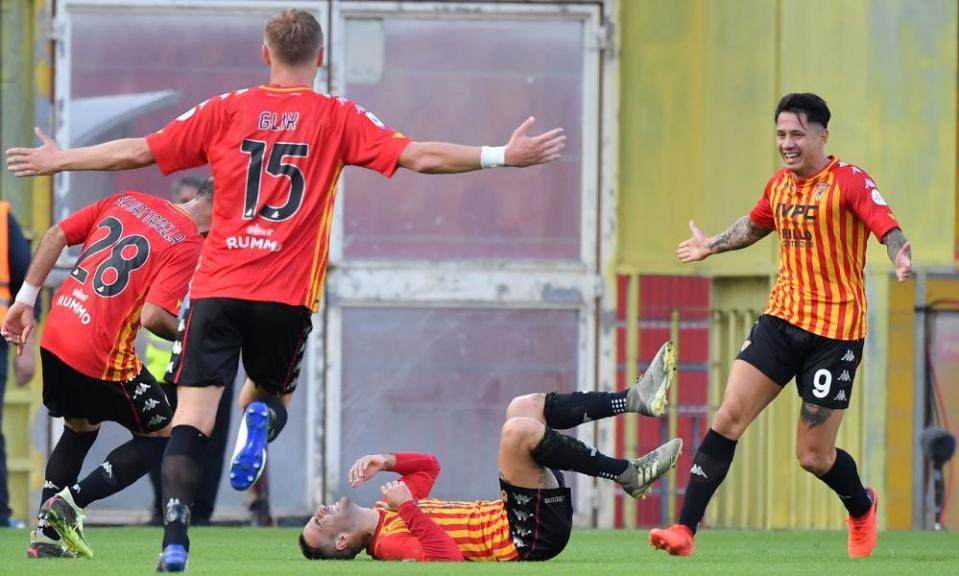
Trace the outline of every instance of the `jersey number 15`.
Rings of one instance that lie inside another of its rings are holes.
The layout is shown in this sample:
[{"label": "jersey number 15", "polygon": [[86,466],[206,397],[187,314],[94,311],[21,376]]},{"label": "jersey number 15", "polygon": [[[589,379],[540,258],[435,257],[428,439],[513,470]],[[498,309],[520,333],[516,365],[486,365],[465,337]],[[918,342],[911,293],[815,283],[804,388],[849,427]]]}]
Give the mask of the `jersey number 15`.
[{"label": "jersey number 15", "polygon": [[277,222],[289,219],[300,209],[304,198],[305,179],[299,168],[295,165],[283,162],[285,157],[307,157],[309,150],[308,144],[298,143],[274,143],[270,151],[266,169],[267,174],[274,177],[284,176],[289,179],[290,191],[286,203],[281,206],[266,205],[257,212],[263,175],[263,163],[268,144],[264,141],[245,139],[241,145],[242,152],[250,155],[248,166],[244,201],[243,218],[248,220],[254,218],[258,215],[268,220]]}]

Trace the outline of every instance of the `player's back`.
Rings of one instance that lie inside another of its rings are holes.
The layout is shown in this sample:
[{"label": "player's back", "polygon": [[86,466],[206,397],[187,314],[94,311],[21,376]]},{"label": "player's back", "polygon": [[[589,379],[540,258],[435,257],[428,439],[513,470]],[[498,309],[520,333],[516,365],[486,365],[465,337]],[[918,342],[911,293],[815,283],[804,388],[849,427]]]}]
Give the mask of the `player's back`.
[{"label": "player's back", "polygon": [[149,301],[175,314],[197,260],[203,240],[193,220],[187,212],[171,203],[141,192],[124,192],[87,207],[60,222],[69,246],[83,242],[83,248],[74,267],[54,295],[41,345],[76,370],[92,377],[107,380],[125,380],[137,374],[142,366],[136,353],[134,340],[140,325],[141,310],[144,302]]},{"label": "player's back", "polygon": [[147,139],[161,170],[167,172],[209,162],[217,185],[213,222],[191,293],[193,299],[216,297],[275,302],[312,308],[319,297],[325,271],[337,178],[344,165],[360,165],[391,176],[408,138],[385,128],[374,116],[352,102],[312,91],[309,87],[258,86],[211,98]]}]

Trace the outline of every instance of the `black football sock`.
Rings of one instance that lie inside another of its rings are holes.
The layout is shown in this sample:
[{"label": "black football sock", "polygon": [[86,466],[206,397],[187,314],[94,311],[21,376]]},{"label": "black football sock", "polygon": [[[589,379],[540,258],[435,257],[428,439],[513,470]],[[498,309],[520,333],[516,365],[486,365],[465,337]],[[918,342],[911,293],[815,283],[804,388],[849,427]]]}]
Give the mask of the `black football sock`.
[{"label": "black football sock", "polygon": [[286,424],[288,415],[286,407],[278,397],[272,396],[266,396],[258,399],[257,401],[261,402],[267,406],[271,411],[270,418],[270,422],[268,436],[268,442],[272,442],[280,433]]},{"label": "black football sock", "polygon": [[[55,447],[49,456],[45,470],[45,476],[41,494],[41,505],[58,492],[76,482],[86,456],[98,436],[98,430],[90,432],[76,432],[64,426],[63,432]],[[54,539],[59,539],[58,534],[40,519],[37,527],[47,536]]]},{"label": "black football sock", "polygon": [[602,392],[574,392],[570,394],[562,394],[554,392],[548,393],[545,398],[544,411],[547,426],[556,429],[568,429],[584,423],[626,412],[628,390],[616,393]]},{"label": "black football sock", "polygon": [[710,428],[696,454],[692,466],[680,516],[679,523],[685,525],[695,534],[699,523],[703,517],[707,506],[714,493],[724,479],[733,460],[737,441],[727,438]]},{"label": "black football sock", "polygon": [[547,426],[543,437],[533,449],[531,453],[533,460],[546,467],[573,471],[592,476],[615,480],[625,471],[628,465],[628,461],[609,457],[575,438],[561,434]]},{"label": "black football sock", "polygon": [[70,490],[77,506],[84,508],[92,502],[105,498],[124,489],[146,474],[154,462],[161,459],[167,443],[167,438],[136,436],[129,441],[114,449],[100,465],[86,477],[72,486]]},{"label": "black football sock", "polygon": [[190,512],[202,471],[202,463],[208,439],[202,432],[191,426],[181,425],[173,428],[163,459],[161,472],[163,485],[164,517],[164,527],[163,548],[172,544],[182,545],[189,551],[188,531],[190,520]]},{"label": "black football sock", "polygon": [[856,463],[850,455],[840,448],[836,448],[836,459],[832,468],[819,478],[837,494],[852,518],[860,518],[869,512],[872,504],[858,474]]}]

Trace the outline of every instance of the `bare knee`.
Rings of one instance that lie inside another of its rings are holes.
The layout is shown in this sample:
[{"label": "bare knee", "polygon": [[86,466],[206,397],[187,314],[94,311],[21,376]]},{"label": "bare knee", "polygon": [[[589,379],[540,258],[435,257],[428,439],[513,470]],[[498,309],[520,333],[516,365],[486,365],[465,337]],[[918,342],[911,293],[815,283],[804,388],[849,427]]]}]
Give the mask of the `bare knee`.
[{"label": "bare knee", "polygon": [[506,417],[507,421],[514,418],[531,418],[542,422],[544,418],[543,414],[545,403],[545,394],[539,393],[534,393],[513,398],[508,407],[506,413]]},{"label": "bare knee", "polygon": [[546,427],[538,420],[526,417],[514,417],[509,419],[503,424],[501,432],[501,444],[505,447],[527,450],[531,450],[539,443],[543,436]]},{"label": "bare knee", "polygon": [[797,458],[802,468],[820,478],[831,469],[835,462],[835,451],[833,447],[803,446],[801,443],[797,445]]},{"label": "bare knee", "polygon": [[732,440],[738,440],[743,434],[748,426],[750,421],[735,404],[724,402],[719,408],[716,413],[711,428],[723,436]]}]

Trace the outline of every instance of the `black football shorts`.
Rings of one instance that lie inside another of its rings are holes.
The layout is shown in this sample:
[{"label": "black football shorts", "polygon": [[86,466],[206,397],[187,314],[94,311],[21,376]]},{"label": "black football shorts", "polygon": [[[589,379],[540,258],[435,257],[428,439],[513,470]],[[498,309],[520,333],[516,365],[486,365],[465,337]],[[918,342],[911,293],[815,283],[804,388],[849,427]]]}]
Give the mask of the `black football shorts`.
[{"label": "black football shorts", "polygon": [[518,487],[500,479],[501,495],[507,514],[512,539],[519,555],[518,561],[539,561],[548,560],[558,555],[565,547],[571,535],[573,513],[570,488],[566,487],[547,489],[535,489]]},{"label": "black football shorts", "polygon": [[849,404],[854,378],[862,356],[864,340],[836,340],[817,335],[789,323],[777,317],[764,314],[755,323],[737,358],[754,366],[779,385],[784,386],[795,376],[797,384],[797,391],[805,402],[830,409],[846,409]]},{"label": "black football shorts", "polygon": [[85,419],[94,424],[106,421],[116,422],[135,433],[150,433],[161,429],[171,422],[173,413],[167,398],[160,385],[145,367],[134,378],[124,381],[107,381],[88,376],[74,369],[51,352],[41,347],[40,351],[43,383],[42,401],[52,417]]},{"label": "black football shorts", "polygon": [[303,354],[312,325],[310,309],[273,302],[264,302],[226,298],[204,298],[185,301],[181,311],[179,331],[173,349],[173,356],[165,380],[180,386],[196,387],[223,386],[233,382],[236,376],[241,355],[247,375],[260,387],[276,394],[288,394],[295,390]]}]

